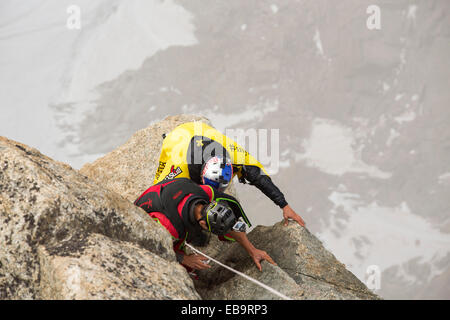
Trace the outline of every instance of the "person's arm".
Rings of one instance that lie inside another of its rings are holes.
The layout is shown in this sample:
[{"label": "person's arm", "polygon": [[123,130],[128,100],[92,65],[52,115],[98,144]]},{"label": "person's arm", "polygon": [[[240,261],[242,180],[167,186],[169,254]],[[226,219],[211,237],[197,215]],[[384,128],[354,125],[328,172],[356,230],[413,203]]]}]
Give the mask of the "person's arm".
[{"label": "person's arm", "polygon": [[274,265],[277,265],[269,255],[265,251],[257,249],[253,245],[249,240],[245,232],[243,232],[231,231],[229,234],[245,249],[253,260],[259,270],[262,271],[262,268],[260,263],[263,259]]},{"label": "person's arm", "polygon": [[240,182],[247,182],[256,187],[260,190],[278,206],[283,209],[288,204],[283,194],[277,186],[273,182],[269,176],[265,174],[263,170],[259,167],[254,165],[241,165],[239,174]]},{"label": "person's arm", "polygon": [[273,182],[270,177],[263,172],[260,167],[251,165],[243,165],[240,171],[241,175],[240,180],[242,183],[242,178],[246,180],[252,185],[256,186],[260,190],[277,205],[283,210],[283,216],[285,220],[284,226],[287,226],[290,218],[295,221],[304,227],[305,223],[301,217],[291,208],[285,199],[284,195],[280,190]]}]

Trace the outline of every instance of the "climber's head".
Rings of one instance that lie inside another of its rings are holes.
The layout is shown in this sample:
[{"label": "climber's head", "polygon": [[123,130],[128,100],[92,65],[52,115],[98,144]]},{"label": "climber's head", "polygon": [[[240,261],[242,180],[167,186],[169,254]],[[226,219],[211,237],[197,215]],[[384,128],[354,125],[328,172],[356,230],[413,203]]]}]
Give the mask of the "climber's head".
[{"label": "climber's head", "polygon": [[225,201],[213,201],[208,204],[204,205],[200,212],[199,216],[200,216],[197,220],[202,228],[208,231],[217,235],[224,235],[233,230],[233,227],[237,224],[238,220],[232,210]]},{"label": "climber's head", "polygon": [[224,191],[228,186],[233,176],[233,169],[231,161],[222,157],[216,156],[206,161],[202,168],[201,176],[201,180],[203,184],[209,185],[215,188],[220,191]]}]

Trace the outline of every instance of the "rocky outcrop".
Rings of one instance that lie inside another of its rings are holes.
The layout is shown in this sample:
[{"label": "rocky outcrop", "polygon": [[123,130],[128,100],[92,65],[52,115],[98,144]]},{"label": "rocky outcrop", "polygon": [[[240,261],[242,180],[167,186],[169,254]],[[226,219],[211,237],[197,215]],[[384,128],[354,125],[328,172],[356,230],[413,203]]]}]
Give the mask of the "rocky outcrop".
[{"label": "rocky outcrop", "polygon": [[[217,265],[208,270],[199,272],[200,278],[194,283],[184,268],[177,263],[172,248],[172,240],[168,232],[132,203],[152,182],[162,142],[161,136],[183,122],[196,120],[203,121],[208,119],[192,116],[174,116],[138,132],[125,144],[81,170],[82,174],[69,166],[55,161],[25,145],[0,137],[0,264],[0,299],[243,299],[276,299],[280,297]],[[259,272],[246,252],[236,243],[222,242],[214,238],[208,247],[200,249],[220,261],[268,285],[293,299],[378,299],[376,295],[371,292],[329,252],[322,245],[320,241],[306,229],[293,222],[286,227],[279,223],[270,227],[258,226],[249,233],[249,239],[258,248],[266,251],[278,263],[277,267],[263,261],[263,271]]]},{"label": "rocky outcrop", "polygon": [[193,121],[200,121],[210,124],[208,119],[200,116],[188,115],[180,115],[178,116],[171,116],[162,121],[152,125],[135,133],[128,141],[103,157],[90,164],[84,165],[80,170],[81,173],[89,177],[103,186],[111,190],[120,194],[127,199],[132,202],[153,183],[155,173],[158,166],[160,153],[163,140],[162,135],[168,133],[181,124]]},{"label": "rocky outcrop", "polygon": [[[223,282],[217,282],[217,284],[209,287],[202,287],[201,280],[197,281],[197,290],[201,293],[203,298],[209,300],[275,300],[281,299],[280,297],[242,277],[229,274],[229,279]],[[296,300],[300,300],[304,299],[304,292],[300,286],[282,269],[267,262],[263,261],[262,264],[263,272],[260,272],[249,259],[245,259],[237,268],[242,272],[251,277],[265,284],[292,299]],[[220,274],[223,270],[214,270]]]},{"label": "rocky outcrop", "polygon": [[53,246],[39,246],[38,251],[40,270],[40,294],[42,299],[169,299],[194,299],[198,298],[193,290],[191,281],[186,275],[185,269],[172,261],[167,260],[156,254],[133,243],[115,240],[103,235],[93,233],[82,239],[75,240],[77,244],[83,246],[81,250],[76,252],[68,252],[65,244],[57,244]]},{"label": "rocky outcrop", "polygon": [[158,299],[195,299],[199,298],[188,275],[176,261],[170,236],[164,228],[148,218],[147,214],[119,195],[100,186],[67,165],[55,161],[24,145],[4,138],[0,139],[0,299],[82,299],[99,298],[116,299],[129,298]]},{"label": "rocky outcrop", "polygon": [[[379,297],[373,293],[327,250],[323,246],[321,242],[305,228],[301,227],[296,222],[290,222],[287,227],[280,222],[271,227],[259,226],[252,230],[248,235],[251,242],[260,249],[267,251],[277,264],[276,267],[265,262],[262,273],[256,269],[253,262],[245,251],[236,243],[222,245],[222,251],[209,248],[204,252],[212,253],[217,252],[214,258],[278,290],[282,293],[294,299],[378,299]],[[262,289],[229,271],[214,265],[211,269],[201,272],[200,278],[196,283],[197,289],[204,299],[240,299],[244,297],[248,299],[280,299],[267,291],[261,293]],[[217,248],[221,245],[214,242],[213,247]]]}]

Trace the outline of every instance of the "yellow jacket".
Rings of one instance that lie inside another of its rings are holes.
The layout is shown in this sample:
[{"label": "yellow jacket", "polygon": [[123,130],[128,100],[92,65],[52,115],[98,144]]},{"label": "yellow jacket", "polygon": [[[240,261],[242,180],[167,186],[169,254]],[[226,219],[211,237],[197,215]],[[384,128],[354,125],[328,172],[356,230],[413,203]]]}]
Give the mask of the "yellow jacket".
[{"label": "yellow jacket", "polygon": [[278,205],[283,208],[287,203],[279,189],[274,185],[262,164],[258,161],[236,142],[205,123],[201,122],[189,122],[178,126],[172,131],[165,136],[163,143],[158,166],[153,183],[154,184],[167,180],[178,178],[189,178],[201,185],[201,174],[202,166],[210,157],[220,153],[230,159],[233,165],[233,177],[237,175],[240,182],[245,183],[247,181],[258,188]]}]

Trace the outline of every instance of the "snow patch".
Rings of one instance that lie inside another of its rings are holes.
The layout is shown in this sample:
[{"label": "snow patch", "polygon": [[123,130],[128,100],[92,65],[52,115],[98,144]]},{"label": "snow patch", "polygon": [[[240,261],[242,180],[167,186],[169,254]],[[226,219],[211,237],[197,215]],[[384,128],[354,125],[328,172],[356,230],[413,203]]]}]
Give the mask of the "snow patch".
[{"label": "snow patch", "polygon": [[277,5],[276,4],[272,4],[270,7],[272,11],[274,14],[278,13],[279,9]]},{"label": "snow patch", "polygon": [[388,139],[386,143],[386,147],[387,145],[388,147],[392,145],[393,140],[394,140],[401,135],[400,134],[400,133],[394,129],[392,127],[390,130],[390,137],[389,135]]},{"label": "snow patch", "polygon": [[407,19],[414,20],[414,21],[416,20],[416,16],[418,7],[417,5],[410,5],[408,6]]},{"label": "snow patch", "polygon": [[223,113],[220,107],[216,105],[210,109],[197,110],[197,106],[193,105],[186,105],[182,106],[182,111],[187,114],[195,112],[195,113],[206,117],[211,120],[212,124],[218,131],[224,132],[228,128],[232,128],[241,123],[244,123],[248,121],[261,121],[267,114],[278,111],[279,105],[278,98],[274,100],[269,100],[263,101],[258,104],[250,106],[247,106],[238,113]]},{"label": "snow patch", "polygon": [[396,94],[395,99],[395,101],[399,101],[403,98],[404,94]]},{"label": "snow patch", "polygon": [[[330,222],[331,226],[319,233],[319,237],[338,259],[348,266],[351,271],[364,282],[366,268],[371,265],[378,265],[382,271],[393,266],[400,266],[400,272],[406,279],[412,276],[407,271],[402,269],[402,264],[416,258],[421,262],[429,263],[431,271],[427,278],[431,279],[443,271],[438,265],[439,260],[445,257],[450,251],[450,235],[442,233],[423,218],[412,213],[406,202],[401,202],[397,207],[387,207],[381,206],[374,202],[367,204],[362,201],[360,195],[347,192],[333,191],[328,198],[334,205]],[[337,211],[343,211],[345,215],[337,215]]]},{"label": "snow patch", "polygon": [[309,138],[303,141],[302,145],[304,149],[304,153],[296,154],[296,161],[301,161],[305,162],[307,166],[314,167],[326,173],[339,176],[348,173],[358,173],[365,174],[373,178],[386,179],[390,178],[392,174],[382,171],[376,167],[366,164],[361,158],[361,152],[362,148],[355,149],[356,141],[355,137],[356,133],[350,128],[344,126],[335,121],[331,120],[318,118],[313,121],[311,133]]},{"label": "snow patch", "polygon": [[413,110],[409,110],[396,117],[394,119],[397,123],[402,124],[405,122],[410,122],[415,120],[416,118],[416,114]]},{"label": "snow patch", "polygon": [[438,177],[438,183],[441,184],[446,185],[450,185],[450,172],[448,172],[443,174]]},{"label": "snow patch", "polygon": [[313,39],[314,42],[316,46],[318,54],[323,57],[325,57],[322,43],[319,30],[317,29],[316,28],[315,33]]}]

